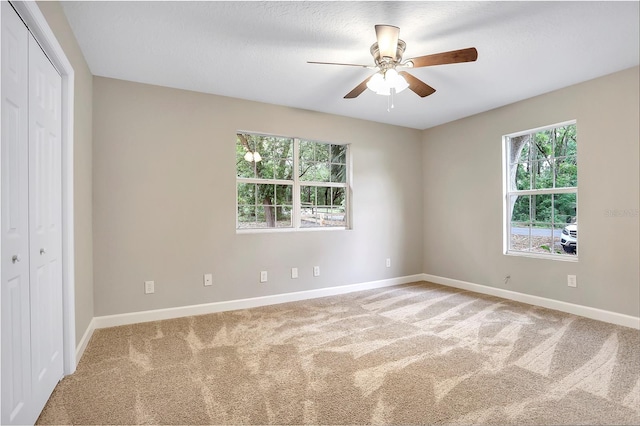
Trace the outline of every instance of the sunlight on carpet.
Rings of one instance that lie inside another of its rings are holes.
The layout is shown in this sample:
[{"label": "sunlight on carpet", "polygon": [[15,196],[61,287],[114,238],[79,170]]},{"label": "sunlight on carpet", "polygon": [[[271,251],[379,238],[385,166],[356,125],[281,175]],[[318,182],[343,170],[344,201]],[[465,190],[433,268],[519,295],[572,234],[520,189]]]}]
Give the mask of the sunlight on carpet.
[{"label": "sunlight on carpet", "polygon": [[264,307],[96,330],[74,374],[62,380],[38,420],[39,424],[640,424],[640,331],[503,299],[422,282],[400,286]]}]

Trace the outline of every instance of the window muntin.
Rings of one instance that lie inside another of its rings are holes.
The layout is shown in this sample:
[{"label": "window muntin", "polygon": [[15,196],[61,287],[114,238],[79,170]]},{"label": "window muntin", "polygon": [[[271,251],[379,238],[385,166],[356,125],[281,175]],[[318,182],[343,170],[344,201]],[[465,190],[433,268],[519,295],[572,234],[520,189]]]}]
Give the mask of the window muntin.
[{"label": "window muntin", "polygon": [[245,133],[238,133],[236,143],[237,201],[237,230],[275,229],[344,228],[348,227],[348,170],[347,166],[348,146],[300,139]]},{"label": "window muntin", "polygon": [[570,259],[577,259],[577,146],[576,125],[575,121],[505,136],[505,236],[505,252],[509,254],[519,254]]}]

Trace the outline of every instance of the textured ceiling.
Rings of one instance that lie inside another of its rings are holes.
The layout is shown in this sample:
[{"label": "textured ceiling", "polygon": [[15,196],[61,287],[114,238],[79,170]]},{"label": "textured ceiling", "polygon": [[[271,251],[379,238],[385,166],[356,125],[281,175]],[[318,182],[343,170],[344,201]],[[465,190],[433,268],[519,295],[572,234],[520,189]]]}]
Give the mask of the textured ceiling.
[{"label": "textured ceiling", "polygon": [[[258,2],[137,2],[99,1],[95,2],[63,2],[63,8],[93,74],[108,77],[215,94],[341,115],[420,129],[424,129],[637,65],[639,61],[639,2]],[[374,24],[388,24],[400,27],[400,36],[407,44],[405,58],[476,46],[479,53],[478,62],[414,69],[412,73],[436,89],[436,93],[423,99],[408,90],[397,95],[394,109],[387,111],[387,98],[367,91],[355,99],[346,100],[342,97],[374,71],[363,68],[306,64],[306,60],[373,64],[369,49],[375,38]]]}]

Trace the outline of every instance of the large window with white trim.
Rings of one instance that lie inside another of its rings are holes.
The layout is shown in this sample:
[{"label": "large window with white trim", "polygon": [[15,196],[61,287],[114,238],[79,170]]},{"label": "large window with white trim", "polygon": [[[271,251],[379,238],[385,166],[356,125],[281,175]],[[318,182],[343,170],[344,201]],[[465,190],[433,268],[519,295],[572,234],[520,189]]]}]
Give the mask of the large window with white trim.
[{"label": "large window with white trim", "polygon": [[504,136],[504,181],[505,253],[576,260],[578,251],[578,238],[577,205],[578,187],[577,134],[575,121],[572,121]]},{"label": "large window with white trim", "polygon": [[349,202],[349,175],[348,171],[349,145],[312,141],[295,138],[239,132],[236,138],[237,204],[236,229],[241,231],[254,230],[348,228]]}]

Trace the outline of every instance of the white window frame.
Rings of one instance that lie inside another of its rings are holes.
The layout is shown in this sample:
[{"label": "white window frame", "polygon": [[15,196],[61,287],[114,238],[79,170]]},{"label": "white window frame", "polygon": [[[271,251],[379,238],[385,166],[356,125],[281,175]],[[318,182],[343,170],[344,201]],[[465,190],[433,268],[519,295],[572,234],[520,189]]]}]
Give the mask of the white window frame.
[{"label": "white window frame", "polygon": [[[269,134],[265,133],[239,130],[235,134],[250,134],[256,136],[275,137],[293,140],[293,180],[254,178],[246,178],[238,177],[236,168],[235,195],[236,234],[252,233],[295,232],[339,231],[352,229],[351,224],[351,178],[352,174],[351,149],[351,144],[320,141],[304,138]],[[293,202],[292,211],[292,227],[254,228],[239,228],[238,207],[238,183],[281,185],[291,185]],[[340,145],[346,147],[345,157],[346,171],[345,182],[324,182],[299,180],[300,164],[300,143],[302,141],[331,145]],[[302,207],[300,197],[300,190],[304,186],[344,188],[345,206],[345,226],[333,226],[301,227],[301,213]]]},{"label": "white window frame", "polygon": [[[577,121],[576,119],[504,135],[502,139],[503,211],[503,254],[512,256],[516,256],[556,260],[561,261],[578,262],[578,252],[574,255],[549,253],[542,253],[513,250],[510,247],[511,235],[511,209],[510,200],[512,196],[572,194],[576,194],[576,224],[578,216],[578,185],[574,187],[546,188],[542,189],[514,190],[510,190],[510,139],[516,137],[571,125],[575,125],[577,135]],[[578,149],[576,149],[576,161],[578,158]]]}]

